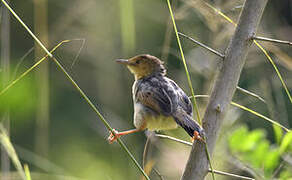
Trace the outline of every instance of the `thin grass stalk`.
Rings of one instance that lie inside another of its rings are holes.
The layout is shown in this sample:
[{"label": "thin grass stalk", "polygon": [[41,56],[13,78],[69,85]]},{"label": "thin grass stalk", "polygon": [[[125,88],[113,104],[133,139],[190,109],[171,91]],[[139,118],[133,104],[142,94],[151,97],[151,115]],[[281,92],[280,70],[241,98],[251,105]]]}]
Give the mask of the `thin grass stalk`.
[{"label": "thin grass stalk", "polygon": [[236,103],[235,102],[231,102],[231,105],[235,106],[239,108],[249,112],[259,117],[268,121],[273,124],[278,126],[285,130],[286,132],[290,132],[292,130],[290,130],[284,126],[277,122],[259,113],[244,106]]},{"label": "thin grass stalk", "polygon": [[[4,88],[0,91],[0,96],[4,94],[5,93],[19,81],[23,78],[35,68],[45,60],[49,56],[46,54],[45,56],[38,61],[32,66],[23,73],[10,83]],[[72,40],[65,40],[61,42],[50,51],[50,53],[52,53],[60,46],[64,43],[70,42]]]},{"label": "thin grass stalk", "polygon": [[8,133],[2,125],[1,123],[0,126],[0,142],[1,144],[5,149],[7,153],[11,159],[16,169],[22,180],[26,180],[27,179],[22,166],[19,159],[17,154],[9,138]]},{"label": "thin grass stalk", "polygon": [[[175,21],[174,15],[172,10],[171,5],[169,0],[167,0],[168,7],[171,17],[173,24],[174,30],[176,35],[177,41],[181,54],[181,55],[183,62],[187,78],[189,87],[191,91],[191,95],[194,97],[195,97],[195,95],[191,80],[190,76],[186,62],[183,51],[182,47],[178,33],[178,32]],[[212,171],[212,176],[213,180],[215,180],[215,176],[213,171],[213,167],[212,165],[210,156],[206,142],[206,140],[204,143],[205,147],[205,151],[207,156],[208,162],[209,160],[209,165]],[[196,111],[198,121],[202,126],[202,122],[200,117],[199,110],[196,100],[196,99],[197,98],[192,98],[195,111]],[[204,138],[206,138],[205,136]]]},{"label": "thin grass stalk", "polygon": [[24,164],[24,171],[26,176],[26,180],[31,180],[31,177],[29,168],[27,164]]},{"label": "thin grass stalk", "polygon": [[[55,57],[50,53],[42,43],[32,32],[28,27],[6,2],[5,0],[1,0],[2,2],[9,10],[20,23],[29,33],[33,38],[41,47],[51,59],[55,62],[57,66],[65,75],[76,89],[81,95],[83,98],[89,105],[94,111],[106,127],[109,131],[115,135],[115,133],[113,129],[106,120],[83,91],[77,84]],[[139,170],[144,176],[147,180],[151,180],[150,179],[139,164],[134,157],[119,137],[117,140],[117,141],[120,145],[122,148],[134,163]]]},{"label": "thin grass stalk", "polygon": [[282,86],[283,86],[290,101],[291,104],[292,102],[292,98],[290,93],[286,85],[286,84],[283,79],[281,74],[276,65],[272,59],[269,55],[267,51],[263,48],[263,46],[259,44],[255,39],[254,42],[260,49],[265,55],[269,61],[272,65],[277,74],[277,75],[279,78],[282,84]]}]

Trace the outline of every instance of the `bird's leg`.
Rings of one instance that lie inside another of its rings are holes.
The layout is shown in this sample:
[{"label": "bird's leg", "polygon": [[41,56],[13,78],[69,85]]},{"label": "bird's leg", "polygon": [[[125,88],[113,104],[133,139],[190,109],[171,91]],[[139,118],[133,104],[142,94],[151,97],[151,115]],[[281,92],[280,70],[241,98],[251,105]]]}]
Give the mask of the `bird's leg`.
[{"label": "bird's leg", "polygon": [[110,135],[108,138],[109,143],[113,143],[116,139],[123,135],[125,135],[137,132],[141,130],[142,129],[134,129],[121,132],[116,131],[118,130],[113,129],[114,133],[113,135],[112,131]]},{"label": "bird's leg", "polygon": [[194,131],[194,134],[191,141],[194,142],[196,140],[198,140],[205,143],[205,141],[200,135],[198,131]]}]

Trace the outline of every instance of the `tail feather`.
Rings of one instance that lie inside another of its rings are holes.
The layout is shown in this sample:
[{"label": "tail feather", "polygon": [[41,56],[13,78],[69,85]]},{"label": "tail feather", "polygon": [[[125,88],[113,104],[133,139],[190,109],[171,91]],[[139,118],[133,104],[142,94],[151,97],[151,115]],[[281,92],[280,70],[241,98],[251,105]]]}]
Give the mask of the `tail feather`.
[{"label": "tail feather", "polygon": [[204,137],[205,135],[203,128],[195,121],[194,121],[192,117],[186,114],[183,114],[179,116],[175,116],[174,118],[177,124],[179,125],[192,137],[194,136],[194,132],[197,131],[201,137]]}]

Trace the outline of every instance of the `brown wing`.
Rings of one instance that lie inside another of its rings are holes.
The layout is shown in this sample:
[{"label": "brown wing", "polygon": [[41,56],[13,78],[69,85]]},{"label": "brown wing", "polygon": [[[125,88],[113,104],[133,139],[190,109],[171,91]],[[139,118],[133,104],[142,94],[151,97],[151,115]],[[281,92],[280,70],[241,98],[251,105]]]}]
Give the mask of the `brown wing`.
[{"label": "brown wing", "polygon": [[145,85],[140,86],[137,92],[136,93],[136,99],[144,105],[158,113],[160,113],[164,115],[170,115],[173,110],[172,106],[172,102],[171,99],[166,91],[163,87],[157,87],[148,85],[143,84]]},{"label": "brown wing", "polygon": [[178,94],[178,103],[181,108],[189,115],[192,116],[193,111],[192,104],[190,100],[190,99],[180,87],[172,80],[167,78],[170,83],[176,91]]}]

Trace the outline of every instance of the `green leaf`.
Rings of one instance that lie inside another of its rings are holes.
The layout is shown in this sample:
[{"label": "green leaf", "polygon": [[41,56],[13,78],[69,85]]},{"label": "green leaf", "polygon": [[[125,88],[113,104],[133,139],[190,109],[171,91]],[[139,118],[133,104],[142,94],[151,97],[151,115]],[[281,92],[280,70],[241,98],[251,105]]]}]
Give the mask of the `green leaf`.
[{"label": "green leaf", "polygon": [[267,153],[265,159],[264,164],[264,168],[266,175],[268,172],[271,176],[272,173],[279,164],[280,155],[278,151],[275,149],[276,150],[272,150]]},{"label": "green leaf", "polygon": [[254,150],[249,153],[248,155],[250,159],[249,158],[249,162],[253,165],[258,168],[262,168],[263,165],[269,151],[269,149],[270,143],[265,139],[256,144]]},{"label": "green leaf", "polygon": [[284,137],[280,146],[279,152],[281,153],[279,154],[282,154],[286,151],[288,147],[292,142],[292,131],[291,131],[287,133]]},{"label": "green leaf", "polygon": [[254,149],[260,141],[264,138],[265,134],[266,133],[262,130],[255,130],[250,132],[243,138],[246,140],[239,142],[242,144],[241,148],[242,146],[242,150],[243,152],[247,151],[251,151],[254,150]]},{"label": "green leaf", "polygon": [[234,153],[242,151],[242,141],[243,143],[246,139],[244,138],[247,136],[248,132],[248,130],[246,126],[243,126],[239,128],[234,131],[230,137],[229,135],[229,146],[232,152],[234,152]]},{"label": "green leaf", "polygon": [[276,143],[279,145],[281,144],[281,140],[283,136],[283,132],[282,128],[274,124],[273,123],[274,134]]}]

